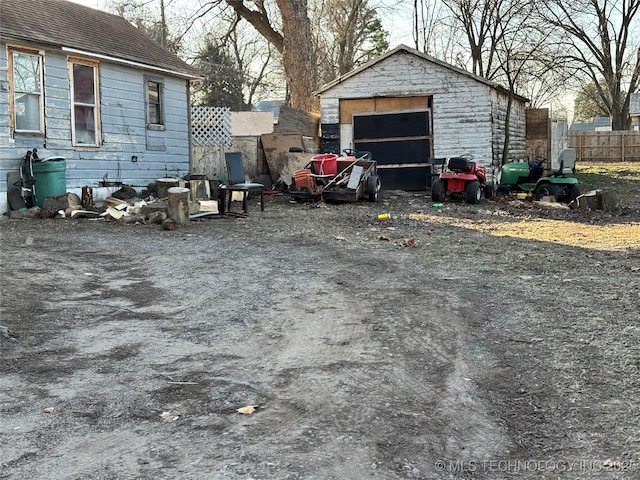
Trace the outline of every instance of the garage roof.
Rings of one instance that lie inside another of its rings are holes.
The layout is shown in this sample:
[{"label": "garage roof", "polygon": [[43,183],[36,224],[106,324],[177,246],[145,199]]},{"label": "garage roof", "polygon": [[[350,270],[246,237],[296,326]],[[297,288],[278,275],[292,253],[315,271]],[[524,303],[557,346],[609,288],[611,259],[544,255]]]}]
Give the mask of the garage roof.
[{"label": "garage roof", "polygon": [[50,48],[56,48],[81,54],[86,54],[117,61],[118,60],[164,70],[170,73],[188,78],[202,77],[200,72],[160,45],[122,17],[64,0],[0,0],[0,37],[5,41],[23,42],[31,44],[35,43]]},{"label": "garage roof", "polygon": [[[464,75],[477,81],[508,94],[509,90],[494,82],[452,65],[448,63],[424,53],[418,51],[405,45],[400,45],[377,58],[341,76],[322,87],[314,93],[319,95],[327,91],[348,79],[398,53],[403,52],[411,54],[421,58],[429,62],[434,63],[453,71],[461,75]],[[513,94],[517,98],[527,103],[528,99],[519,95]]]}]

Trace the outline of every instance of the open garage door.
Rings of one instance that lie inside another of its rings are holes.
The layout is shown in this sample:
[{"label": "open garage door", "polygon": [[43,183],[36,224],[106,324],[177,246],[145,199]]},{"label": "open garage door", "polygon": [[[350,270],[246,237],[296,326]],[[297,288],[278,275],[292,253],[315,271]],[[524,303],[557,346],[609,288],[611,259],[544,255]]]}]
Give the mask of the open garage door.
[{"label": "open garage door", "polygon": [[378,169],[383,181],[383,189],[424,190],[428,184],[430,173],[430,167],[428,160],[432,155],[431,109],[418,111],[380,112],[354,113],[352,118],[354,143],[355,149],[359,151],[371,151],[373,159],[377,161]]}]

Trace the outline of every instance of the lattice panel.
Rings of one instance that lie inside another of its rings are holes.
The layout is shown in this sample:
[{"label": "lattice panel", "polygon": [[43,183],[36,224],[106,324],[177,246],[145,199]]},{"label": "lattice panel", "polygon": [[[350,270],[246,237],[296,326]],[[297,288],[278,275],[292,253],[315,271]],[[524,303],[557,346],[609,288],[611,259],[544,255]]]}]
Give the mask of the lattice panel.
[{"label": "lattice panel", "polygon": [[192,109],[191,125],[193,142],[198,145],[231,145],[231,110],[227,107],[206,107],[194,106]]}]

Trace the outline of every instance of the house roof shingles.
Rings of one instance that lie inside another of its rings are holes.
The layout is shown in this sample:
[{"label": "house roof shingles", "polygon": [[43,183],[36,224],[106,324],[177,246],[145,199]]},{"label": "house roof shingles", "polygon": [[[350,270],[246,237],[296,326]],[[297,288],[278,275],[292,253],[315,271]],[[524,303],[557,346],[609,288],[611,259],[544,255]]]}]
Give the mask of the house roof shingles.
[{"label": "house roof shingles", "polygon": [[0,37],[5,41],[24,42],[40,44],[49,48],[68,48],[166,70],[188,78],[201,77],[200,72],[160,45],[124,19],[112,14],[63,0],[0,0]]}]

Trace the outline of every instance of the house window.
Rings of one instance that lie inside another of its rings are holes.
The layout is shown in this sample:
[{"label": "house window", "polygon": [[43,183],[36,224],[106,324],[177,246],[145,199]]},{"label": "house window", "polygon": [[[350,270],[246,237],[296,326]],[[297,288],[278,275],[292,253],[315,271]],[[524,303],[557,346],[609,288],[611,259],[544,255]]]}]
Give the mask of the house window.
[{"label": "house window", "polygon": [[19,133],[43,133],[44,107],[42,85],[42,56],[37,52],[14,50],[9,50],[11,79],[10,90],[12,96],[11,109],[11,119],[13,130]]},{"label": "house window", "polygon": [[98,64],[91,62],[71,59],[69,64],[71,81],[72,115],[72,141],[74,146],[87,146],[94,147],[100,145],[100,123],[98,79]]},{"label": "house window", "polygon": [[164,126],[163,113],[163,84],[161,80],[148,78],[146,82],[147,88],[147,127],[157,129]]}]

